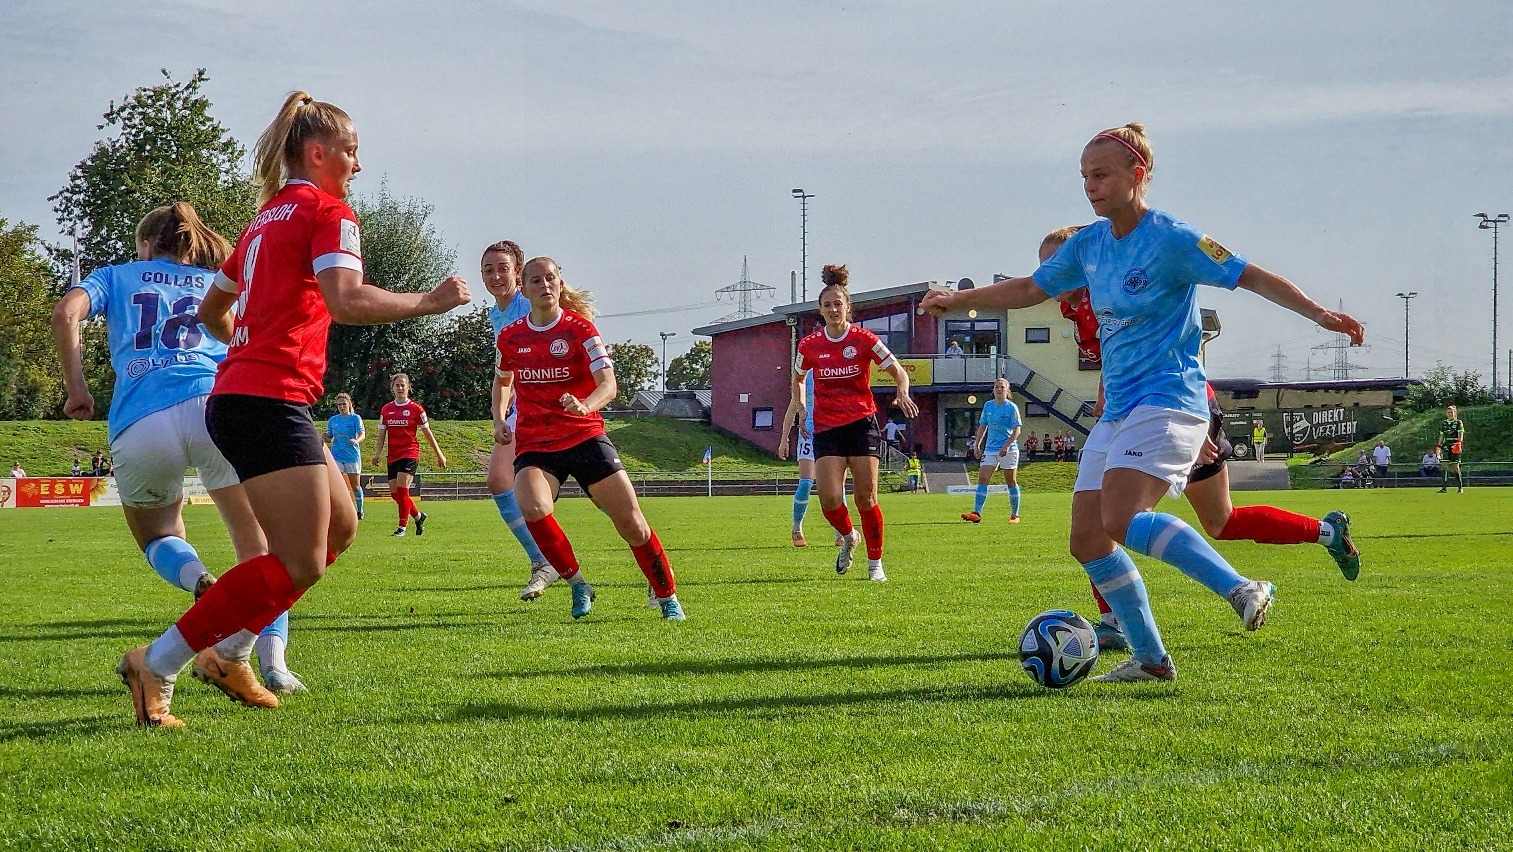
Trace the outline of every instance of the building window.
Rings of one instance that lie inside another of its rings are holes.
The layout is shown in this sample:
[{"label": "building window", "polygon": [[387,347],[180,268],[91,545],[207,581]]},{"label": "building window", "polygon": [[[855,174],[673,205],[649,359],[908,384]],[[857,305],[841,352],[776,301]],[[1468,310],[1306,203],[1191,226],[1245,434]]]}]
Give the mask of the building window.
[{"label": "building window", "polygon": [[999,354],[1001,346],[1000,321],[978,319],[976,320],[949,320],[945,322],[945,341],[941,351],[948,351],[952,341],[961,346],[964,355],[984,355]]},{"label": "building window", "polygon": [[1050,342],[1050,329],[1047,327],[1029,327],[1025,329],[1025,344],[1038,344]]},{"label": "building window", "polygon": [[1037,403],[1026,402],[1024,406],[1024,416],[1027,418],[1033,417],[1038,418],[1047,418],[1051,416],[1050,410],[1047,406]]},{"label": "building window", "polygon": [[911,352],[912,346],[910,317],[907,311],[869,318],[861,321],[860,325],[878,336],[883,343],[894,353],[901,355]]},{"label": "building window", "polygon": [[773,428],[774,424],[774,409],[770,407],[752,409],[752,428],[756,430],[769,430]]}]

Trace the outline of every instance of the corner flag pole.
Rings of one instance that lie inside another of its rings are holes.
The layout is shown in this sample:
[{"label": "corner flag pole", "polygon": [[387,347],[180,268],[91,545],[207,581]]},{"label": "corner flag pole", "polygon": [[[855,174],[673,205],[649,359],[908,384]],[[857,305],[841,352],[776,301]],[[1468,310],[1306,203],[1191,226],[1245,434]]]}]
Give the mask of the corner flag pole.
[{"label": "corner flag pole", "polygon": [[712,454],[712,445],[706,449],[703,462],[706,468],[707,492],[707,496],[712,497],[713,494],[712,481],[713,459]]}]

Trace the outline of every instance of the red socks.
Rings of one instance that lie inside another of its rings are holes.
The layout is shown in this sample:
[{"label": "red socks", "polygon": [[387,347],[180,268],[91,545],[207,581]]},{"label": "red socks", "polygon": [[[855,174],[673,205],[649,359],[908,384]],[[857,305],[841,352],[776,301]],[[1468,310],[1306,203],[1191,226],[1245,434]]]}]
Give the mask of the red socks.
[{"label": "red socks", "polygon": [[874,505],[869,508],[859,510],[864,538],[866,543],[867,556],[869,560],[878,560],[882,558],[884,537],[883,514],[880,505]]},{"label": "red socks", "polygon": [[269,553],[237,565],[223,575],[177,622],[178,631],[193,650],[200,651],[243,629],[259,632],[273,622],[279,614],[291,608],[303,593],[295,590],[289,574],[280,561]]},{"label": "red socks", "polygon": [[847,506],[843,503],[832,510],[823,510],[823,516],[840,535],[849,535],[854,530]]},{"label": "red socks", "polygon": [[1112,612],[1111,608],[1100,592],[1095,583],[1092,586],[1092,593],[1098,605],[1101,615],[1108,615]]},{"label": "red socks", "polygon": [[660,598],[672,597],[676,592],[674,576],[665,552],[654,530],[647,541],[641,545],[632,547],[637,563],[648,579],[656,596]]},{"label": "red socks", "polygon": [[1320,521],[1272,506],[1235,507],[1231,516],[1217,538],[1221,540],[1251,540],[1259,543],[1280,544],[1318,543],[1320,533]]},{"label": "red socks", "polygon": [[396,503],[399,515],[399,527],[406,527],[410,517],[416,514],[415,507],[408,488],[396,487],[390,490]]},{"label": "red socks", "polygon": [[552,514],[536,521],[525,521],[539,549],[563,579],[569,579],[576,575],[580,569],[571,545]]}]

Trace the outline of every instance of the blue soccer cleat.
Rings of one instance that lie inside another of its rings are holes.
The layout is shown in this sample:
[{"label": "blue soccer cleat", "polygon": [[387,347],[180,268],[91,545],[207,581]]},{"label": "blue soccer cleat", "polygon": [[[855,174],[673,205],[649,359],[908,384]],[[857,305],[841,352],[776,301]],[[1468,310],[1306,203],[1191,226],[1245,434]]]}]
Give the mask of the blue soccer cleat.
[{"label": "blue soccer cleat", "polygon": [[1335,561],[1347,581],[1354,581],[1358,576],[1360,569],[1360,556],[1349,533],[1350,521],[1349,515],[1337,510],[1329,513],[1322,519],[1322,523],[1328,524],[1334,528],[1334,536],[1326,548]]},{"label": "blue soccer cleat", "polygon": [[686,617],[676,596],[673,596],[660,601],[660,607],[663,619],[671,621],[684,621]]},{"label": "blue soccer cleat", "polygon": [[1126,638],[1119,627],[1107,623],[1100,619],[1094,626],[1099,651],[1127,651],[1130,647]]},{"label": "blue soccer cleat", "polygon": [[571,615],[573,619],[580,619],[590,613],[596,596],[592,587],[586,581],[571,585],[572,604]]}]

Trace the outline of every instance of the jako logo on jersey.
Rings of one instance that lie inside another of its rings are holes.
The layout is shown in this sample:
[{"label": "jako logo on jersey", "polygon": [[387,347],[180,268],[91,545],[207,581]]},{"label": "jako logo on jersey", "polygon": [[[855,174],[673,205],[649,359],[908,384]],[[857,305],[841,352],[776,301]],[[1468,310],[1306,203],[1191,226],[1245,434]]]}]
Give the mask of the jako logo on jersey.
[{"label": "jako logo on jersey", "polygon": [[1127,271],[1123,280],[1123,291],[1129,295],[1136,295],[1144,291],[1149,285],[1149,279],[1145,270],[1140,267],[1134,267]]},{"label": "jako logo on jersey", "polygon": [[817,378],[822,379],[838,379],[851,377],[857,375],[861,372],[861,367],[853,364],[842,367],[821,367],[816,370]]},{"label": "jako logo on jersey", "polygon": [[847,345],[842,351],[843,358],[847,359],[851,359],[855,358],[857,351],[855,347],[851,345]]},{"label": "jako logo on jersey", "polygon": [[274,208],[267,209],[256,216],[249,230],[255,230],[269,223],[287,220],[292,216],[299,206],[294,203],[286,203]]},{"label": "jako logo on jersey", "polygon": [[570,379],[571,369],[567,366],[545,368],[519,368],[515,370],[517,378],[524,382],[550,382]]},{"label": "jako logo on jersey", "polygon": [[523,346],[516,349],[516,354],[529,354],[532,352],[532,348],[528,346]]},{"label": "jako logo on jersey", "polygon": [[568,342],[565,339],[559,338],[552,341],[549,348],[550,354],[557,357],[564,357],[568,354],[570,347]]},{"label": "jako logo on jersey", "polygon": [[1138,458],[1143,457],[1143,452],[1130,449],[1127,449],[1124,453],[1125,456],[1130,456]]}]

